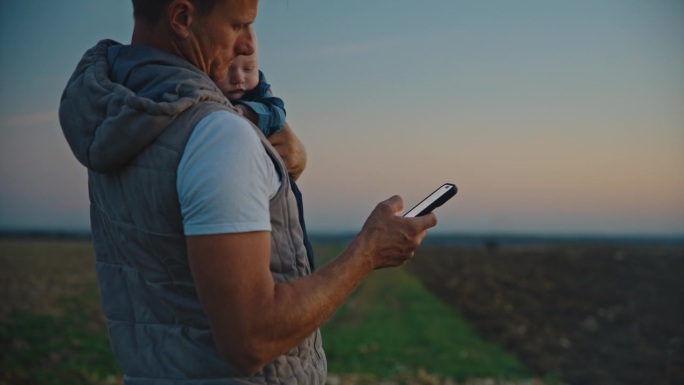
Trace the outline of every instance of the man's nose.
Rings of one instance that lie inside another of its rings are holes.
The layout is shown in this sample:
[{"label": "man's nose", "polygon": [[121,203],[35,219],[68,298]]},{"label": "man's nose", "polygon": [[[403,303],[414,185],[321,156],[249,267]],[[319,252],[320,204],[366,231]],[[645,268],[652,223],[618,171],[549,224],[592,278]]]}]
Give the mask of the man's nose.
[{"label": "man's nose", "polygon": [[235,45],[235,52],[236,56],[242,55],[247,56],[252,55],[255,51],[256,48],[255,43],[255,35],[252,26],[250,25],[243,31],[241,33]]}]

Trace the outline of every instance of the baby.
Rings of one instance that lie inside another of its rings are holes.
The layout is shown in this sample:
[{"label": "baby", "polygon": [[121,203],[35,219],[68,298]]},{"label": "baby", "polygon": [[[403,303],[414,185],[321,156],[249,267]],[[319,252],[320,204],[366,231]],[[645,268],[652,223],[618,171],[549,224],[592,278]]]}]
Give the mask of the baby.
[{"label": "baby", "polygon": [[229,68],[227,77],[217,84],[223,93],[239,111],[242,115],[252,122],[268,137],[283,129],[286,114],[283,100],[273,95],[264,75],[258,68],[258,59],[256,49],[254,54],[247,56],[237,56]]}]

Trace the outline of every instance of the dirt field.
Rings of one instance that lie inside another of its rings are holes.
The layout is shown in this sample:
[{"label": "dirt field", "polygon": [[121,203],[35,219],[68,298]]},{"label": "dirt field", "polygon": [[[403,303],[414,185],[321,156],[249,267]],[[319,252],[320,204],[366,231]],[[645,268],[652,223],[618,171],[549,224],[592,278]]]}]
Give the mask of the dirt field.
[{"label": "dirt field", "polygon": [[447,303],[459,309],[485,339],[499,343],[514,353],[538,375],[556,373],[563,382],[574,385],[594,384],[684,384],[684,249],[659,247],[575,246],[556,246],[494,249],[476,248],[423,248],[409,265],[429,289]]},{"label": "dirt field", "polygon": [[[80,240],[38,239],[0,239],[0,291],[3,300],[0,306],[0,321],[9,313],[18,311],[39,314],[60,315],[65,311],[60,299],[77,295],[85,291],[96,292],[96,282],[92,247],[89,242]],[[93,302],[89,311],[101,319],[99,303]]]}]

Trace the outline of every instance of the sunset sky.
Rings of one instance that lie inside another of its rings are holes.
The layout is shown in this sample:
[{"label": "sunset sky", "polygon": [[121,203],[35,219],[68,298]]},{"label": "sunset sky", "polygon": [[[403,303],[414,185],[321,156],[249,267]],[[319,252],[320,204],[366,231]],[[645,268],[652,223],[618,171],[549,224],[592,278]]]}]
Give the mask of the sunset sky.
[{"label": "sunset sky", "polygon": [[[486,233],[495,232],[558,234],[645,234],[684,235],[684,2],[680,0],[476,1],[416,0],[261,0],[255,28],[259,39],[260,63],[275,91],[286,103],[288,120],[308,149],[309,164],[301,180],[309,232],[357,231],[376,203],[395,194],[402,195],[408,208],[445,181],[457,184],[459,194],[438,211],[438,232]],[[105,38],[129,43],[133,22],[130,1],[59,0],[55,1],[22,0],[0,4],[0,229],[86,229],[88,225],[87,171],[73,157],[58,126],[57,109],[64,85],[84,51]]]}]

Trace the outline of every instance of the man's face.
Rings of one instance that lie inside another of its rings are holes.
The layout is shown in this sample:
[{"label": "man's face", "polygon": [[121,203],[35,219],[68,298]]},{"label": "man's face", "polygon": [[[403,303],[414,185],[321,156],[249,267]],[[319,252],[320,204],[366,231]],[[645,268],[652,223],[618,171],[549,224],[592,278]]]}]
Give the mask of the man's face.
[{"label": "man's face", "polygon": [[257,52],[248,56],[237,56],[228,69],[228,73],[226,79],[217,83],[217,84],[226,97],[231,101],[235,101],[243,96],[245,92],[253,89],[258,85],[259,81],[258,65]]},{"label": "man's face", "polygon": [[190,49],[195,52],[191,53],[197,66],[208,74],[213,81],[222,81],[228,73],[228,68],[233,60],[240,55],[252,55],[255,51],[254,33],[251,24],[256,17],[258,0],[223,0],[217,2],[211,12],[207,15],[194,20],[190,27],[191,31],[190,39]]}]

